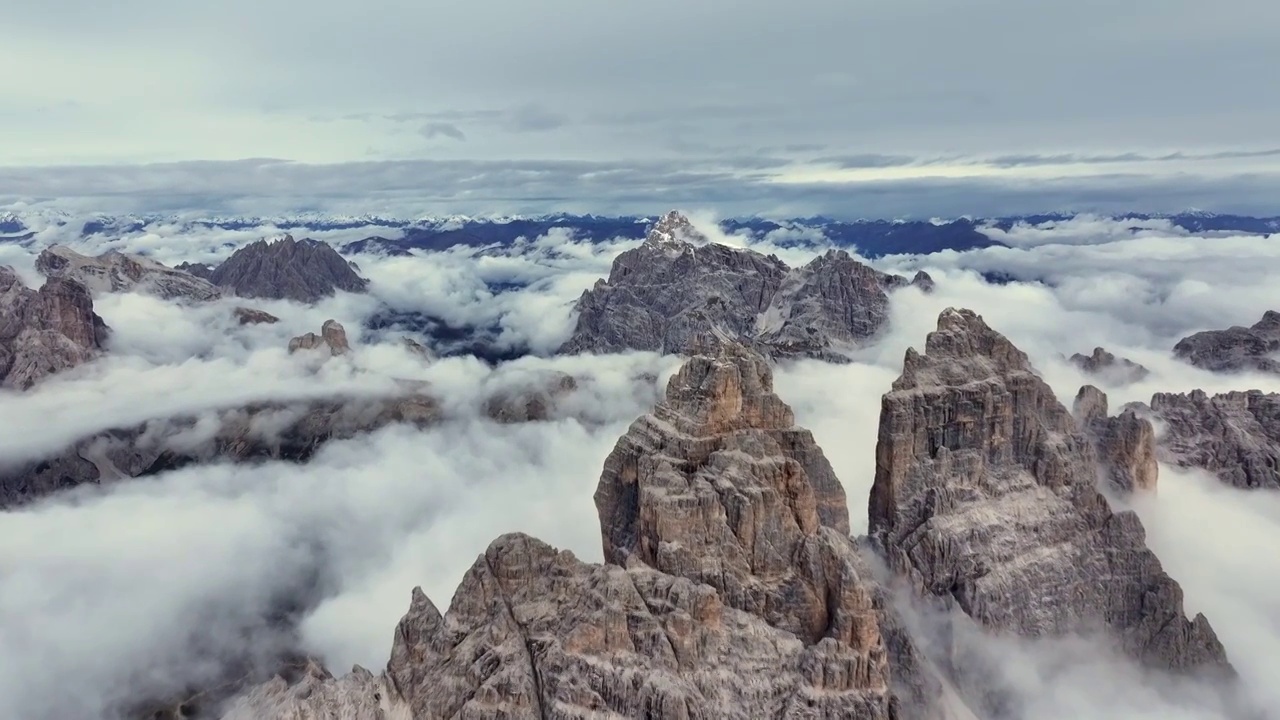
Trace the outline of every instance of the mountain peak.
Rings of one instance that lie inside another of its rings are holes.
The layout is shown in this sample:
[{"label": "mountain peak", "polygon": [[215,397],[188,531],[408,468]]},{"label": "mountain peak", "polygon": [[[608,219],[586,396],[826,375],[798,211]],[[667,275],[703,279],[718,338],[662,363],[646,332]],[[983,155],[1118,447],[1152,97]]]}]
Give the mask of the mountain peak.
[{"label": "mountain peak", "polygon": [[647,233],[645,243],[664,247],[676,247],[681,248],[695,241],[700,242],[705,242],[709,239],[694,227],[691,221],[683,214],[676,210],[671,210],[654,224]]},{"label": "mountain peak", "polygon": [[339,290],[363,294],[367,289],[368,281],[358,275],[353,267],[331,245],[311,239],[295,240],[291,234],[270,242],[263,239],[241,248],[210,274],[209,278],[214,284],[231,289],[240,297],[286,299],[310,303],[333,295]]}]

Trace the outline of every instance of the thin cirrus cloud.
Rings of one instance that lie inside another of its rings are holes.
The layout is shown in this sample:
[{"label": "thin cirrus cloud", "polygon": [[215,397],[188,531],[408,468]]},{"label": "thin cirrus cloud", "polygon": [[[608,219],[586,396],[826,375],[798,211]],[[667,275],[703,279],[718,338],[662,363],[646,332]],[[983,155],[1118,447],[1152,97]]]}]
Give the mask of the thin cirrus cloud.
[{"label": "thin cirrus cloud", "polygon": [[[974,163],[918,164],[893,156],[866,156],[849,160],[862,169],[798,166],[772,147],[773,155],[722,155],[698,159],[615,162],[584,160],[383,160],[333,164],[301,163],[277,158],[114,165],[0,166],[0,210],[54,209],[93,212],[173,212],[261,216],[303,211],[353,215],[376,214],[404,217],[464,213],[481,215],[565,212],[654,215],[675,206],[708,208],[723,216],[801,217],[819,214],[839,218],[998,216],[1059,211],[1107,213],[1178,212],[1193,209],[1270,216],[1277,214],[1275,199],[1280,193],[1280,174],[1259,167],[1246,172],[1219,167],[1206,159],[1203,172],[1190,172],[1173,162],[1159,163],[1172,171],[1158,173],[1114,163],[1107,174],[1006,176]],[[475,140],[469,134],[465,143],[450,140],[439,147],[470,145]]]},{"label": "thin cirrus cloud", "polygon": [[[643,168],[643,160],[661,159],[695,167],[710,157],[701,148],[734,147],[742,157],[799,145],[821,146],[828,157],[884,155],[901,158],[993,158],[987,169],[1096,168],[1134,160],[1193,170],[1211,159],[1233,172],[1275,168],[1272,143],[1280,105],[1266,92],[1278,53],[1267,30],[1280,20],[1280,8],[1264,0],[1230,0],[1216,5],[1142,0],[1119,7],[1090,0],[1067,7],[1002,0],[963,7],[941,0],[852,4],[829,0],[804,0],[785,6],[763,1],[582,6],[573,0],[554,0],[534,8],[511,0],[489,0],[430,8],[389,0],[367,7],[345,0],[311,2],[234,0],[215,9],[143,0],[118,13],[103,13],[86,0],[65,0],[8,12],[0,63],[28,69],[0,79],[0,133],[10,140],[0,152],[3,165],[123,164],[269,157],[314,164],[431,158],[483,162],[514,158],[552,163],[569,159]],[[255,22],[245,27],[237,11],[252,10]],[[786,160],[809,161],[804,152],[791,152]],[[712,187],[692,200],[715,198]]]}]

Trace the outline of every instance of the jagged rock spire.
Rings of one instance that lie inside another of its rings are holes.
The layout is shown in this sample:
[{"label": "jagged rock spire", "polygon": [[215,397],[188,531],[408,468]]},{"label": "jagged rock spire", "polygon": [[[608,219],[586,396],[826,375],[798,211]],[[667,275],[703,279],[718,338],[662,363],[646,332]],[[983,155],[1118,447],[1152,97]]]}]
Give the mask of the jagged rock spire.
[{"label": "jagged rock spire", "polygon": [[[1232,674],[1224,649],[1204,615],[1186,618],[1180,588],[1146,546],[1142,523],[1132,511],[1113,512],[1096,486],[1103,468],[1089,438],[1033,369],[1027,356],[970,310],[946,309],[926,341],[926,352],[907,351],[903,373],[883,399],[869,520],[873,536],[895,571],[910,579],[917,593],[963,611],[984,627],[1030,637],[1084,633],[1107,627],[1127,653],[1152,668]],[[1090,393],[1083,413],[1094,417],[1106,407]]]}]

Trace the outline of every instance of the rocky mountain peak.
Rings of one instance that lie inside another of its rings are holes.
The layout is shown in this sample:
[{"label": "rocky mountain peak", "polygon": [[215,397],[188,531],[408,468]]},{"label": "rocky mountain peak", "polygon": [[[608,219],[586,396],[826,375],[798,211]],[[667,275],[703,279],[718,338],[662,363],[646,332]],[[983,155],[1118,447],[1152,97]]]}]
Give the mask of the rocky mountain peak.
[{"label": "rocky mountain peak", "polygon": [[290,234],[271,242],[260,240],[241,248],[209,274],[211,283],[230,290],[240,297],[287,299],[310,303],[332,296],[339,290],[360,293],[367,291],[368,282],[330,245],[311,239],[295,240]]},{"label": "rocky mountain peak", "polygon": [[94,312],[91,294],[84,285],[70,278],[49,278],[38,291],[25,286],[12,267],[0,266],[0,386],[27,389],[46,376],[87,362],[101,352],[109,335],[104,320]]},{"label": "rocky mountain peak", "polygon": [[[1155,466],[1140,455],[1151,450],[1150,424],[1141,421],[1130,427],[1136,432],[1101,460],[1094,441],[1032,368],[1026,355],[969,310],[946,309],[926,341],[926,354],[908,352],[903,375],[883,399],[869,520],[873,537],[895,571],[912,580],[917,593],[963,612],[983,627],[1030,637],[1064,635],[1109,628],[1125,652],[1146,665],[1163,670],[1233,674],[1223,648],[1204,616],[1186,617],[1180,589],[1146,545],[1142,523],[1132,511],[1113,512],[1096,485],[1109,471],[1106,461],[1123,457],[1138,475]],[[1105,417],[1105,396],[1093,388],[1081,393],[1080,416],[1092,422]]]},{"label": "rocky mountain peak", "polygon": [[177,269],[171,268],[145,257],[112,250],[95,257],[86,256],[62,245],[54,245],[42,251],[36,259],[36,269],[48,277],[72,279],[96,293],[123,292],[138,290],[151,293],[166,299],[180,298],[200,302],[216,300],[222,293],[210,282]]},{"label": "rocky mountain peak", "polygon": [[1145,367],[1126,358],[1120,358],[1102,347],[1095,347],[1090,355],[1085,355],[1078,353],[1071,356],[1069,361],[1086,373],[1116,384],[1125,384],[1140,381],[1149,375],[1149,370]]},{"label": "rocky mountain peak", "polygon": [[1280,311],[1267,311],[1259,321],[1250,327],[1235,326],[1222,330],[1212,330],[1196,333],[1181,340],[1174,347],[1174,355],[1195,366],[1210,371],[1221,372],[1256,371],[1280,373]]},{"label": "rocky mountain peak", "polygon": [[947,386],[996,378],[1003,375],[1033,372],[1028,356],[1002,335],[989,327],[981,316],[968,309],[947,308],[939,316],[936,330],[927,336],[924,355],[911,348],[906,351],[903,374],[893,385],[893,390]]},{"label": "rocky mountain peak", "polygon": [[[660,219],[640,247],[621,253],[612,264],[609,277],[582,294],[576,306],[577,320],[573,336],[559,349],[563,354],[639,350],[694,355],[700,346],[716,338],[733,340],[775,357],[806,357],[847,362],[849,352],[881,330],[888,321],[888,291],[912,284],[906,278],[881,273],[856,260],[843,250],[831,250],[800,268],[791,269],[775,256],[707,241],[677,212]],[[917,284],[925,287],[927,276]]]}]

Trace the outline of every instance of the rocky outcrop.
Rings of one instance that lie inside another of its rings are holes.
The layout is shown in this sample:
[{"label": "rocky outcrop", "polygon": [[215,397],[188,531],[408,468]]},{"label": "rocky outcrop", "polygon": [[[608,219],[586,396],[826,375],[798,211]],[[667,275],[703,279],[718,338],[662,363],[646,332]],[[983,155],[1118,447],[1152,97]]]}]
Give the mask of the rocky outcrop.
[{"label": "rocky outcrop", "polygon": [[1224,330],[1203,331],[1182,339],[1174,348],[1174,355],[1197,367],[1216,372],[1257,371],[1280,373],[1280,311],[1267,311],[1259,322],[1250,327],[1234,326]]},{"label": "rocky outcrop", "polygon": [[108,333],[105,323],[93,310],[93,303],[88,289],[77,281],[65,278],[51,278],[37,291],[25,286],[12,268],[0,265],[0,387],[27,389],[46,376],[88,362],[103,349]]},{"label": "rocky outcrop", "polygon": [[237,307],[232,311],[240,325],[257,324],[274,324],[279,322],[279,318],[271,314],[261,310],[244,307]]},{"label": "rocky outcrop", "polygon": [[331,318],[323,324],[319,335],[309,332],[303,335],[292,338],[289,343],[288,350],[291,354],[301,350],[313,350],[323,348],[332,355],[339,355],[346,354],[350,348],[344,327]]},{"label": "rocky outcrop", "polygon": [[1070,357],[1069,361],[1087,374],[1096,376],[1108,384],[1121,385],[1137,382],[1146,378],[1150,372],[1145,366],[1125,358],[1119,358],[1101,347],[1095,347],[1091,355],[1075,354]]},{"label": "rocky outcrop", "polygon": [[221,291],[208,281],[177,269],[171,268],[143,256],[110,251],[96,257],[83,255],[65,246],[54,245],[41,252],[36,261],[36,269],[50,278],[64,278],[77,281],[96,293],[124,292],[138,290],[169,299],[182,299],[200,302],[215,300],[221,296]]},{"label": "rocky outcrop", "polygon": [[185,416],[157,419],[137,426],[107,430],[80,440],[59,453],[15,466],[0,466],[0,508],[21,505],[72,487],[90,484],[103,485],[130,478],[148,476],[193,464],[213,461],[244,462],[267,460],[306,462],[328,441],[355,437],[399,422],[426,428],[442,419],[440,405],[425,386],[409,385],[403,394],[389,397],[329,398],[312,401],[262,403],[216,412],[216,431],[210,439],[197,429],[210,419]]},{"label": "rocky outcrop", "polygon": [[407,336],[402,338],[402,344],[404,348],[414,355],[427,362],[434,362],[439,359],[439,355],[435,353],[432,349]]},{"label": "rocky outcrop", "polygon": [[337,251],[327,244],[312,239],[294,240],[291,235],[272,242],[261,240],[239,249],[209,274],[209,281],[241,297],[279,299],[288,299],[306,303],[313,303],[342,291],[362,293],[367,290],[368,283]]},{"label": "rocky outcrop", "polygon": [[[883,401],[869,518],[872,537],[894,570],[909,581],[919,596],[964,613],[987,629],[1031,638],[1103,631],[1127,654],[1153,669],[1233,676],[1224,649],[1205,616],[1185,617],[1181,589],[1146,546],[1144,526],[1133,511],[1113,512],[1096,486],[1103,471],[1090,439],[1033,369],[1026,355],[971,311],[948,309],[940,315],[936,331],[928,335],[924,355],[908,349],[903,372]],[[1106,413],[1087,397],[1081,415],[1097,418]]]},{"label": "rocky outcrop", "polygon": [[290,683],[282,674],[254,688],[246,695],[236,699],[222,716],[223,720],[366,720],[412,720],[406,713],[407,708],[387,685],[385,678],[376,676],[358,665],[347,675],[336,678],[319,664],[311,663],[306,666],[301,678]]},{"label": "rocky outcrop", "polygon": [[[632,425],[607,459],[595,497],[600,516],[606,561],[625,567],[639,565],[715,587],[724,605],[746,612],[802,641],[823,676],[847,678],[845,683],[822,692],[821,717],[889,717],[896,704],[890,659],[875,598],[877,589],[867,565],[848,536],[849,524],[843,488],[809,432],[795,426],[792,410],[772,392],[772,374],[765,359],[744,347],[727,344],[717,356],[695,356],[669,381],[665,402]],[[906,686],[925,681],[913,669],[898,668]],[[907,716],[918,716],[927,708],[917,708]]]},{"label": "rocky outcrop", "polygon": [[1201,389],[1187,394],[1162,393],[1154,395],[1149,407],[1135,406],[1139,411],[1147,411],[1161,426],[1158,450],[1161,461],[1177,466],[1199,468],[1213,473],[1226,484],[1243,489],[1280,489],[1280,394],[1257,391],[1232,392],[1210,396]]},{"label": "rocky outcrop", "polygon": [[558,406],[564,398],[578,390],[579,386],[575,378],[565,373],[554,372],[536,382],[521,387],[501,389],[491,395],[484,401],[483,410],[485,415],[496,422],[504,424],[543,421],[552,419]]},{"label": "rocky outcrop", "polygon": [[1074,414],[1081,427],[1093,441],[1099,460],[1111,489],[1122,494],[1136,492],[1154,492],[1157,486],[1158,468],[1154,427],[1149,421],[1141,417],[1131,408],[1126,408],[1116,417],[1109,417],[1107,396],[1094,386],[1083,386],[1075,399]]},{"label": "rocky outcrop", "polygon": [[173,268],[205,280],[209,280],[215,268],[205,263],[198,263],[182,262]]},{"label": "rocky outcrop", "polygon": [[[791,410],[772,391],[772,376],[765,360],[744,347],[726,343],[718,355],[693,357],[668,384],[665,402],[630,427],[606,462],[597,492],[607,564],[595,566],[520,533],[495,540],[464,577],[445,615],[418,589],[396,631],[384,681],[393,708],[407,706],[405,717],[543,719],[642,717],[664,720],[700,718],[869,718],[930,720],[955,717],[941,703],[941,683],[913,644],[848,532],[842,489],[809,433],[795,426]],[[262,711],[257,717],[300,717]]]},{"label": "rocky outcrop", "polygon": [[[711,338],[725,338],[745,344],[765,354],[780,357],[811,357],[837,361],[847,360],[846,353],[879,331],[888,320],[887,290],[911,284],[906,278],[884,274],[854,260],[844,251],[832,250],[802,267],[793,270],[775,256],[708,242],[685,217],[673,211],[656,223],[641,246],[616,257],[609,276],[584,293],[576,305],[577,326],[560,353],[643,351],[692,355]],[[933,286],[928,274],[920,273],[914,283],[923,288]]]},{"label": "rocky outcrop", "polygon": [[[14,464],[0,463],[0,509],[22,505],[58,492],[84,485],[103,485],[131,478],[144,477],[198,463],[276,460],[301,463],[310,460],[325,443],[373,432],[392,424],[407,424],[424,429],[446,419],[446,410],[427,383],[403,381],[398,395],[376,397],[332,397],[309,401],[258,403],[244,407],[222,410],[201,417],[183,416],[156,419],[139,425],[105,430],[79,440],[59,452],[35,460]],[[572,414],[564,406],[580,387],[574,378],[556,372],[529,382],[493,389],[480,399],[478,407],[465,408],[464,413],[481,412],[496,422],[507,424],[552,420]],[[217,428],[210,437],[202,429],[212,424]]]}]

